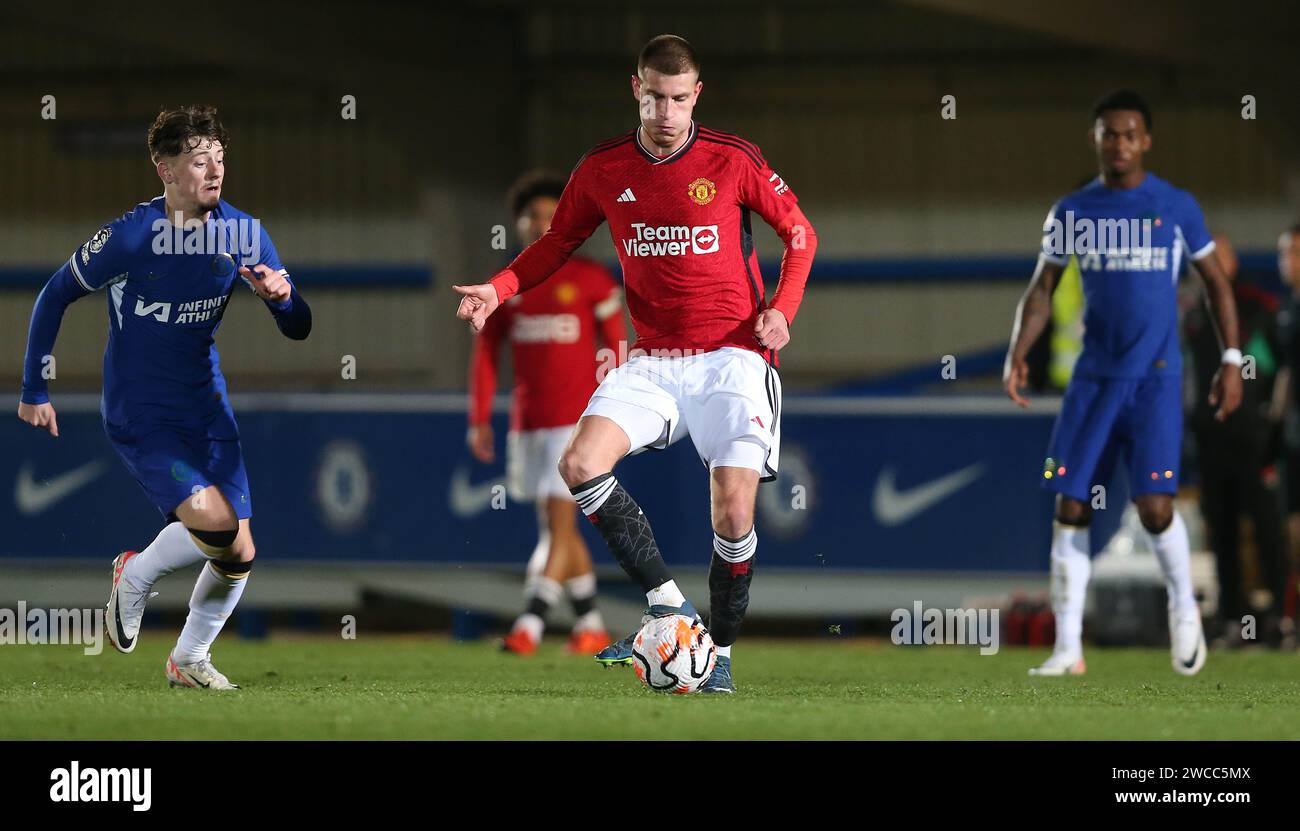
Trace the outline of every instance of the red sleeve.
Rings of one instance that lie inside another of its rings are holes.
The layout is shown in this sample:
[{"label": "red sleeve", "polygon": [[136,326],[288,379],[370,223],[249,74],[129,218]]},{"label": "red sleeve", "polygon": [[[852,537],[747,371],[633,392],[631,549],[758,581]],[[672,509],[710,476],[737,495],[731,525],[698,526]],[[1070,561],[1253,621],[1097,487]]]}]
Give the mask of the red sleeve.
[{"label": "red sleeve", "polygon": [[563,265],[574,251],[586,241],[604,220],[604,216],[594,196],[593,190],[589,183],[591,163],[584,158],[573,172],[560,198],[549,231],[518,255],[507,268],[491,278],[490,282],[496,289],[500,303],[541,283]]},{"label": "red sleeve", "polygon": [[499,350],[508,329],[508,315],[499,310],[497,314],[489,316],[482,330],[474,338],[470,361],[469,384],[469,425],[474,426],[489,423],[491,416],[492,400],[495,394],[498,380]]},{"label": "red sleeve", "polygon": [[769,306],[782,312],[788,323],[792,324],[802,299],[817,245],[815,231],[799,207],[797,197],[781,177],[773,171],[760,154],[757,163],[748,158],[742,159],[740,164],[744,172],[740,178],[740,194],[742,204],[758,213],[776,232],[785,245],[777,287]]},{"label": "red sleeve", "polygon": [[589,294],[593,315],[597,323],[604,343],[616,353],[616,365],[627,355],[627,347],[620,348],[627,338],[623,312],[622,292],[618,284],[603,267],[593,263],[588,276]]}]

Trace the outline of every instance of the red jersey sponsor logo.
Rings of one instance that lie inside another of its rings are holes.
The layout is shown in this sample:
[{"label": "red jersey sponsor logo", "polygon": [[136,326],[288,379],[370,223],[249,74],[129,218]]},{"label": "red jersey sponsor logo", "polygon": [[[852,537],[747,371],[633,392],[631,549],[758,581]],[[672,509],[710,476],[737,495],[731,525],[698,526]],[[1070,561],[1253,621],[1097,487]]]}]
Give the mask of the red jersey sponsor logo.
[{"label": "red jersey sponsor logo", "polygon": [[718,225],[694,226],[655,226],[644,223],[631,223],[632,235],[622,241],[625,254],[630,257],[682,256],[686,254],[711,254],[719,251]]}]

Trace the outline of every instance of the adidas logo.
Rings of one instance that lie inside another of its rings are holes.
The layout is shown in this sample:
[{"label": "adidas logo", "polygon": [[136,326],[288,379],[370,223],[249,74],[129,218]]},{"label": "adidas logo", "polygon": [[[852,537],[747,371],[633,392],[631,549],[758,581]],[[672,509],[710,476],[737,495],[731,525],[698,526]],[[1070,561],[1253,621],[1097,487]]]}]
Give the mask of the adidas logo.
[{"label": "adidas logo", "polygon": [[625,203],[637,201],[631,189],[627,188],[624,192],[617,197],[616,201]]}]

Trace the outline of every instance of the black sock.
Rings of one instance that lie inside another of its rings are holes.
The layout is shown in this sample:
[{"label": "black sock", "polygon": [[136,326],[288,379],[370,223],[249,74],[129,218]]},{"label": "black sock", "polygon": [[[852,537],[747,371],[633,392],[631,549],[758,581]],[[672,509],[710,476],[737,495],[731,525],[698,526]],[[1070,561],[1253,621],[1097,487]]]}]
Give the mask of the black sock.
[{"label": "black sock", "polygon": [[582,511],[598,530],[623,570],[647,592],[672,579],[655,541],[648,519],[610,472],[570,489]]},{"label": "black sock", "polygon": [[526,613],[536,615],[544,621],[547,619],[552,605],[537,595],[533,595],[529,600],[526,607]]},{"label": "black sock", "polygon": [[[756,538],[753,530],[745,536],[735,541],[715,534],[715,548],[709,572],[710,610],[709,629],[716,646],[726,647],[733,645],[737,639],[749,602],[749,591],[752,578],[754,559],[753,552],[756,547]],[[740,562],[733,562],[723,558],[716,550],[719,546],[733,555],[747,552],[748,556]]]},{"label": "black sock", "polygon": [[594,595],[581,598],[571,598],[571,604],[574,616],[580,618],[595,609],[596,604]]}]

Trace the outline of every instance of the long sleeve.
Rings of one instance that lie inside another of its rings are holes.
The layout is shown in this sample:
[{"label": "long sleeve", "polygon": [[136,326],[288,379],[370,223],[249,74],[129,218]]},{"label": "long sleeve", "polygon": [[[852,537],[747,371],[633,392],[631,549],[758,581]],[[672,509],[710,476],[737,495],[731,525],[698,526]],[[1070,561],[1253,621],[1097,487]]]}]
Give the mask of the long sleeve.
[{"label": "long sleeve", "polygon": [[482,331],[474,337],[470,361],[469,384],[469,422],[471,426],[489,423],[491,416],[492,400],[496,392],[498,382],[499,350],[505,334],[506,324],[506,315],[499,313],[488,318]]},{"label": "long sleeve", "polygon": [[274,317],[278,327],[283,334],[290,339],[303,340],[307,338],[312,328],[312,316],[311,309],[295,287],[291,285],[291,293],[290,298],[282,303],[264,302]]},{"label": "long sleeve", "polygon": [[785,245],[777,287],[769,306],[782,312],[788,323],[792,324],[802,299],[817,245],[817,240],[813,227],[799,207],[797,197],[781,176],[774,172],[760,153],[753,164],[743,163],[739,184],[742,203],[756,212],[775,230]]},{"label": "long sleeve", "polygon": [[584,159],[575,169],[560,198],[549,230],[514,259],[507,268],[492,277],[490,283],[496,288],[499,302],[504,303],[516,294],[538,285],[566,263],[572,253],[588,239],[605,219],[586,180]]},{"label": "long sleeve", "polygon": [[73,302],[89,293],[76,279],[70,262],[65,262],[63,266],[53,274],[39,295],[34,306],[28,335],[27,348],[24,365],[21,402],[29,404],[43,404],[49,401],[47,379],[44,374],[47,356],[51,356],[66,308]]},{"label": "long sleeve", "polygon": [[770,307],[782,312],[788,324],[792,324],[803,297],[817,246],[817,239],[813,228],[800,209],[796,205],[776,230],[785,245],[777,286],[771,302]]}]

